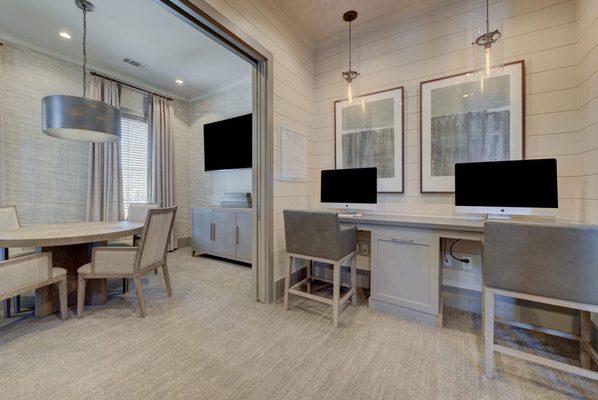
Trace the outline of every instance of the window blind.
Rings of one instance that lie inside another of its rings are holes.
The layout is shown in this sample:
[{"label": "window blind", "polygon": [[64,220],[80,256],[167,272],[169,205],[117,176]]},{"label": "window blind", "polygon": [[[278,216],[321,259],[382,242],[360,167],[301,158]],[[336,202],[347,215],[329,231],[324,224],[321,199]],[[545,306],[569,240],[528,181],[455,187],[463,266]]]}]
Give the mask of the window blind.
[{"label": "window blind", "polygon": [[122,131],[121,144],[122,159],[124,199],[125,215],[127,215],[130,203],[143,202],[148,202],[147,186],[148,148],[148,125],[145,121],[123,115],[121,122]]}]

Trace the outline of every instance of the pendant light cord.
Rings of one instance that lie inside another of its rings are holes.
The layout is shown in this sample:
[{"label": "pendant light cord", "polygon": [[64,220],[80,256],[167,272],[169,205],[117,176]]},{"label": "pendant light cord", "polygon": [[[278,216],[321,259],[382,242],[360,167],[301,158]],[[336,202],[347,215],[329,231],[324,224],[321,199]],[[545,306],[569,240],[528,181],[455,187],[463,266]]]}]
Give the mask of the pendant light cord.
[{"label": "pendant light cord", "polygon": [[489,0],[486,0],[486,6],[487,4],[486,11],[486,26],[487,30],[486,33],[488,33],[490,32],[489,25]]},{"label": "pendant light cord", "polygon": [[86,98],[87,75],[86,62],[87,64],[86,42],[86,29],[87,31],[86,19],[87,9],[84,5],[83,10],[83,98]]},{"label": "pendant light cord", "polygon": [[349,72],[352,71],[352,23],[353,22],[349,21]]}]

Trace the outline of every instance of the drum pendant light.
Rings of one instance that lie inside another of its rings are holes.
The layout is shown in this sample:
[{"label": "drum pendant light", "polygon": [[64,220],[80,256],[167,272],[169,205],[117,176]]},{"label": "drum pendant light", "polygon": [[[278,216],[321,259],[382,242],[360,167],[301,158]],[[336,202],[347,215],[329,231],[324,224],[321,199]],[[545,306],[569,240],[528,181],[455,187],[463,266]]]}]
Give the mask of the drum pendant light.
[{"label": "drum pendant light", "polygon": [[42,99],[42,132],[56,138],[88,142],[118,142],[121,137],[121,113],[119,109],[104,102],[86,98],[87,74],[86,32],[87,28],[86,21],[87,12],[93,11],[94,7],[92,3],[86,0],[75,0],[75,4],[83,11],[83,96],[55,95],[47,96]]}]

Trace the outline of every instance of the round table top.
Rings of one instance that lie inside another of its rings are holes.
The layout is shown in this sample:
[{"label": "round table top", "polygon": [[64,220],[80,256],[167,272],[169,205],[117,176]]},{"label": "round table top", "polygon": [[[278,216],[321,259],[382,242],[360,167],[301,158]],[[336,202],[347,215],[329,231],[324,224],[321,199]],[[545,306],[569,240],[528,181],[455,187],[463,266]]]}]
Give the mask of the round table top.
[{"label": "round table top", "polygon": [[43,247],[73,245],[78,244],[112,240],[132,235],[141,233],[143,228],[143,224],[123,221],[117,222],[88,222],[59,224],[37,225],[29,225],[14,229],[6,230],[0,230],[0,248],[31,247]]}]

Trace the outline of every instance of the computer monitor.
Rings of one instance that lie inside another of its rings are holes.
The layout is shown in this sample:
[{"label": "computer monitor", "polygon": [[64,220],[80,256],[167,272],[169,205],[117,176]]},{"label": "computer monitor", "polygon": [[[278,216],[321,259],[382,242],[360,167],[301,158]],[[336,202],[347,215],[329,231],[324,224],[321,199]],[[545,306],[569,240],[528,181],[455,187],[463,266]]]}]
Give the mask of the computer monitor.
[{"label": "computer monitor", "polygon": [[375,208],[377,203],[377,168],[352,168],[348,169],[321,170],[321,202],[330,207],[348,209],[360,209]]},{"label": "computer monitor", "polygon": [[557,168],[557,159],[536,159],[529,160],[465,163],[455,164],[455,203],[457,212],[464,212],[500,215],[555,215],[558,207]]}]

